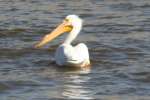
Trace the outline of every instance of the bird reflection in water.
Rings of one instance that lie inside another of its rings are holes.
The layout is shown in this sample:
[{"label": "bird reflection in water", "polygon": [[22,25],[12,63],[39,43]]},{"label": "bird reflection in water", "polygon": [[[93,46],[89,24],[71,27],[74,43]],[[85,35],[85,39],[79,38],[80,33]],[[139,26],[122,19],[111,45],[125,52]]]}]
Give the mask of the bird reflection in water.
[{"label": "bird reflection in water", "polygon": [[84,69],[79,71],[77,71],[73,74],[70,74],[65,81],[63,88],[64,88],[62,94],[63,96],[68,98],[71,99],[92,99],[92,90],[91,92],[86,83],[88,83],[88,81],[92,78],[86,75],[86,74],[90,73],[90,69],[88,68]]}]

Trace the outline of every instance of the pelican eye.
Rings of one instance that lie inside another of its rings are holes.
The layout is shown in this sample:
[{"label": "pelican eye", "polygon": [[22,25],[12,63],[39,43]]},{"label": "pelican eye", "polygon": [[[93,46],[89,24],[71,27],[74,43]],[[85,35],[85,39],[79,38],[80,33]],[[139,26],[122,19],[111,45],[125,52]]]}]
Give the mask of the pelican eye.
[{"label": "pelican eye", "polygon": [[65,19],[66,22],[69,22],[69,19]]},{"label": "pelican eye", "polygon": [[[65,26],[65,30],[68,32],[72,31],[73,27],[71,24],[69,24]],[[70,19],[68,19],[63,20],[67,22],[70,23],[69,20]]]}]

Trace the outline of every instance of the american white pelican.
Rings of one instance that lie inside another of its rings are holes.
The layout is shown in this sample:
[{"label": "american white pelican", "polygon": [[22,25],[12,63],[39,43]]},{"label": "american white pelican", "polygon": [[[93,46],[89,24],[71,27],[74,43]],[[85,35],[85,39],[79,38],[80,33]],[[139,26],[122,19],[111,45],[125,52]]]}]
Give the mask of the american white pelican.
[{"label": "american white pelican", "polygon": [[72,41],[76,38],[80,31],[82,27],[82,19],[80,18],[76,15],[68,15],[60,25],[54,30],[49,34],[46,35],[35,47],[39,48],[40,47],[46,44],[55,38],[63,33],[69,32],[68,36],[67,37],[63,43],[57,48],[55,55],[56,64],[60,66],[70,66],[81,67],[85,67],[90,65],[89,54],[87,46],[83,43],[77,44],[79,45],[73,46],[71,45]]}]

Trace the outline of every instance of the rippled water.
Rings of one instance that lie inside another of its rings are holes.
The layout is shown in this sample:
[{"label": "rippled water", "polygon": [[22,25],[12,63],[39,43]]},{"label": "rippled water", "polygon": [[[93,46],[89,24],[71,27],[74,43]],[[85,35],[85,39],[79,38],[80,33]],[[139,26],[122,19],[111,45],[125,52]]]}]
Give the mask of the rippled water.
[{"label": "rippled water", "polygon": [[[112,100],[150,100],[150,0],[0,0],[0,73],[0,100],[50,100],[65,99],[89,99]],[[69,14],[76,14],[80,16],[84,19],[84,27],[81,33],[76,40],[75,43],[83,42],[87,44],[89,48],[92,65],[91,69],[75,70],[59,68],[53,63],[55,49],[65,37],[65,35],[58,38],[42,49],[34,49],[33,46],[41,37],[49,32],[62,21],[64,17]]]}]

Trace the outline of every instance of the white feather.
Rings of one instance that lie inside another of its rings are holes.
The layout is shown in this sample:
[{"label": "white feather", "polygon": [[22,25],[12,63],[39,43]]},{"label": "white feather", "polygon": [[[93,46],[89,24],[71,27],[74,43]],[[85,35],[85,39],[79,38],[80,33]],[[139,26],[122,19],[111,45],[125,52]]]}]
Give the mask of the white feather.
[{"label": "white feather", "polygon": [[76,38],[80,31],[82,27],[82,21],[78,16],[74,15],[70,15],[66,17],[72,25],[73,27],[72,31],[71,31],[66,39],[63,44],[58,47],[55,54],[55,59],[57,64],[62,66],[65,65],[77,66],[81,67],[87,65],[89,65],[90,64],[89,55],[88,49],[86,45],[82,43],[79,44],[73,47],[71,44],[74,39]]}]

